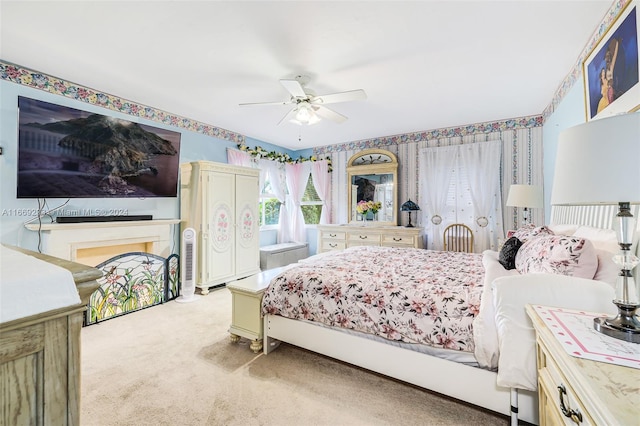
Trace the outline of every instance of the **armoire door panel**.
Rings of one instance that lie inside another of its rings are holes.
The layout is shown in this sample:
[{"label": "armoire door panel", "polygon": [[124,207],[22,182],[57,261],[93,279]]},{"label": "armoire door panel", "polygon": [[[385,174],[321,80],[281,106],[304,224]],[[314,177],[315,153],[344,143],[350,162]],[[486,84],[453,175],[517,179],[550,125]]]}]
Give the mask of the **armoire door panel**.
[{"label": "armoire door panel", "polygon": [[207,197],[210,238],[209,256],[207,262],[208,275],[206,279],[210,282],[220,282],[234,277],[235,271],[235,234],[234,230],[235,214],[235,174],[215,172],[207,172],[208,186]]},{"label": "armoire door panel", "polygon": [[237,175],[236,178],[236,247],[237,253],[236,274],[241,275],[252,273],[259,267],[259,250],[254,250],[259,244],[258,200],[255,196],[259,189],[257,181],[251,176]]}]

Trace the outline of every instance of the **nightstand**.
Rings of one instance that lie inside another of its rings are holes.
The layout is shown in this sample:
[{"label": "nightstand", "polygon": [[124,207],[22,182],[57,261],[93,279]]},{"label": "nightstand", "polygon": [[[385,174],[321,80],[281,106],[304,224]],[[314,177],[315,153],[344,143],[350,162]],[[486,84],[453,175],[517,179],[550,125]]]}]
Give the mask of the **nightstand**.
[{"label": "nightstand", "polygon": [[537,310],[531,305],[527,305],[526,310],[532,321],[536,334],[538,373],[539,410],[540,426],[551,425],[640,425],[640,369],[581,358],[569,355],[556,334],[574,334],[579,326],[589,327],[592,322],[586,321],[580,325],[563,323],[563,329],[554,333],[538,311],[544,312],[544,308]]},{"label": "nightstand", "polygon": [[226,287],[228,288],[232,295],[232,322],[229,329],[231,341],[235,343],[239,341],[242,336],[251,340],[250,349],[257,353],[263,349],[263,325],[261,313],[261,303],[262,297],[272,278],[277,275],[286,268],[282,267],[264,271],[260,273],[241,279],[227,283]]}]

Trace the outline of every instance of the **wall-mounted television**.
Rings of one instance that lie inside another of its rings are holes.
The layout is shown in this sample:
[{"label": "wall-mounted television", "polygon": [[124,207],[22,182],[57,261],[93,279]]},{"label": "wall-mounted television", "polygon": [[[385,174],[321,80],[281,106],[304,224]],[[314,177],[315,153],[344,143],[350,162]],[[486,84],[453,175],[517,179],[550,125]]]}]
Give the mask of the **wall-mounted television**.
[{"label": "wall-mounted television", "polygon": [[17,198],[119,198],[176,197],[178,188],[180,133],[104,115],[93,113],[20,96],[18,100],[19,116]]}]

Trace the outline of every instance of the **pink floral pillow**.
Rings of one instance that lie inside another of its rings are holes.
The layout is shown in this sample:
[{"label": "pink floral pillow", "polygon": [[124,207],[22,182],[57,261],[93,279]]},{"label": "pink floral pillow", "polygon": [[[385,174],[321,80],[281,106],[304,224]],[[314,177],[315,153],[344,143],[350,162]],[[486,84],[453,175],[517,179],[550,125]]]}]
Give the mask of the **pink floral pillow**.
[{"label": "pink floral pillow", "polygon": [[530,239],[522,245],[516,256],[515,265],[518,272],[522,274],[533,273],[550,273],[592,279],[598,267],[598,259],[596,251],[592,243],[584,238],[555,235],[547,235]]},{"label": "pink floral pillow", "polygon": [[535,227],[535,225],[526,225],[516,230],[513,236],[517,238],[524,243],[529,239],[533,237],[543,236],[548,235],[554,235],[554,232],[546,226],[541,226]]}]

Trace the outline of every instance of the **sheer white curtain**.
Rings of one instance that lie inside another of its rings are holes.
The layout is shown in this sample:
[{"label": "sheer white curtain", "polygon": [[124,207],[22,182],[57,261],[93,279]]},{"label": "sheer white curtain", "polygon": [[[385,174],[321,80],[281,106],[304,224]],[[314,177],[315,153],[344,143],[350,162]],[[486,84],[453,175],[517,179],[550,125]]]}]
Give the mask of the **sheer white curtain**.
[{"label": "sheer white curtain", "polygon": [[428,237],[427,242],[427,248],[434,249],[442,249],[442,233],[444,229],[444,219],[451,178],[450,170],[454,167],[458,150],[457,146],[424,148],[420,150],[419,167],[419,178],[420,204],[423,214],[423,223]]},{"label": "sheer white curtain", "polygon": [[252,167],[252,159],[251,155],[243,151],[237,149],[227,148],[227,160],[228,164],[241,166],[248,167]]},{"label": "sheer white curtain", "polygon": [[310,170],[308,161],[305,163],[285,164],[286,183],[289,191],[290,209],[290,219],[291,240],[297,242],[307,242],[304,218],[301,208],[301,201],[303,197]]},{"label": "sheer white curtain", "polygon": [[[292,235],[290,231],[290,227],[289,212],[286,201],[287,195],[284,166],[282,163],[272,160],[260,159],[259,162],[260,167],[265,169],[272,189],[273,193],[280,203],[278,226],[276,241],[278,243],[288,242],[292,241]],[[263,187],[264,183],[263,181],[261,188]]]},{"label": "sheer white curtain", "polygon": [[264,190],[266,181],[268,180],[271,182],[270,174],[272,166],[275,165],[275,161],[259,158],[257,160],[257,164],[260,171],[259,180],[259,188],[261,192]]},{"label": "sheer white curtain", "polygon": [[460,159],[461,166],[465,168],[467,175],[470,194],[472,200],[475,220],[472,227],[474,231],[474,244],[476,252],[480,252],[497,247],[497,239],[503,235],[500,189],[500,170],[502,146],[501,141],[490,141],[486,142],[459,145]]},{"label": "sheer white curtain", "polygon": [[311,174],[313,181],[314,187],[319,197],[323,203],[319,224],[326,224],[330,223],[331,199],[331,174],[328,172],[329,168],[329,163],[325,160],[319,160],[311,163]]}]

